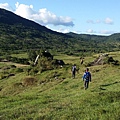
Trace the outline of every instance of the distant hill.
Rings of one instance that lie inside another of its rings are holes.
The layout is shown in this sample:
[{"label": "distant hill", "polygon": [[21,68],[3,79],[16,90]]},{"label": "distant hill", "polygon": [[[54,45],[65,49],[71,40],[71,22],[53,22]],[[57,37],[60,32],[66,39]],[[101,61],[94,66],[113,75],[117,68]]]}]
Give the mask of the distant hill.
[{"label": "distant hill", "polygon": [[115,50],[120,50],[120,33],[116,33],[108,36],[96,35],[82,34],[78,34],[70,32],[71,33],[67,33],[67,35],[71,35],[69,36],[73,37],[77,39],[80,39],[81,41],[85,41],[89,43],[90,47],[91,45],[97,49],[99,49],[99,47],[106,51],[115,51],[113,50],[117,51]]},{"label": "distant hill", "polygon": [[[50,30],[51,29],[46,28],[46,27],[32,21],[21,17],[11,12],[4,9],[0,9],[0,51],[8,51],[21,50],[40,49],[49,49],[58,51],[56,52],[62,51],[68,54],[74,53],[85,52],[94,52],[109,51],[118,50],[120,46],[120,34],[114,34],[112,35],[107,37],[105,36],[89,35],[85,34],[77,34],[71,33],[65,34]],[[114,42],[115,40],[116,42],[116,43]]]},{"label": "distant hill", "polygon": [[67,35],[69,35],[73,37],[80,38],[86,40],[93,40],[102,41],[103,43],[103,41],[107,42],[112,41],[116,41],[120,42],[120,33],[116,33],[109,36],[96,35],[82,34],[78,34],[70,32],[71,33],[67,33]]}]

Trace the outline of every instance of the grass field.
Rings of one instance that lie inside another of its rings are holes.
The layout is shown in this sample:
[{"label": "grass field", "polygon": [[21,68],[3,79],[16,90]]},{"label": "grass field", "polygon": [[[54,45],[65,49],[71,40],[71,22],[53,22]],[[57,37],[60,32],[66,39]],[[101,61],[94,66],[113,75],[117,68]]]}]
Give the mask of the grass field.
[{"label": "grass field", "polygon": [[[28,76],[24,70],[28,66],[18,66],[24,71],[20,72],[16,72],[18,68],[11,68],[7,70],[1,68],[6,68],[4,67],[9,65],[5,63],[0,63],[0,76],[4,72],[14,73],[15,75],[6,78],[0,79],[0,120],[120,120],[120,66],[118,65],[116,66],[109,64],[93,66],[89,67],[92,75],[92,82],[90,82],[89,88],[85,91],[83,83],[82,76],[86,67],[84,65],[85,63],[93,61],[95,58],[95,56],[85,57],[83,66],[80,63],[80,58],[78,57],[64,55],[60,55],[55,57],[55,59],[62,59],[67,64],[69,64],[69,66],[56,69],[43,72],[44,73],[39,73],[33,76]],[[74,80],[71,75],[71,65],[76,64],[80,71],[76,73],[76,77]],[[120,61],[120,52],[113,52],[108,54],[115,59]],[[25,80],[26,78],[33,80],[32,84],[26,85]],[[24,87],[23,85],[24,82]]]}]

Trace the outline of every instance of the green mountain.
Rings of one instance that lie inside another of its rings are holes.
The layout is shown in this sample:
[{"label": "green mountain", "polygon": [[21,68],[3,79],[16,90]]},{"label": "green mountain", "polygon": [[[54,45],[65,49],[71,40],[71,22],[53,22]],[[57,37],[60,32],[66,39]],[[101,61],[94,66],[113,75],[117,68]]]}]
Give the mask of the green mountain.
[{"label": "green mountain", "polygon": [[95,52],[114,51],[119,50],[120,46],[120,34],[114,34],[110,36],[99,36],[95,35],[79,34],[70,33],[66,34],[56,32],[49,29],[39,24],[27,19],[21,17],[9,11],[2,9],[0,9],[0,51],[7,51],[22,50],[27,51],[25,50],[36,49],[47,49],[55,50],[58,52],[60,51],[71,54],[70,53],[89,52]]},{"label": "green mountain", "polygon": [[[44,48],[53,49],[55,46],[55,48],[64,47],[64,44],[68,44],[65,46],[69,46],[69,45],[66,40],[66,38],[70,38],[70,37],[64,34],[53,31],[32,21],[28,20],[16,15],[13,13],[9,11],[2,9],[0,9],[0,48],[3,50],[15,50],[24,49],[22,50],[31,49]],[[63,41],[64,39],[64,43]]]}]

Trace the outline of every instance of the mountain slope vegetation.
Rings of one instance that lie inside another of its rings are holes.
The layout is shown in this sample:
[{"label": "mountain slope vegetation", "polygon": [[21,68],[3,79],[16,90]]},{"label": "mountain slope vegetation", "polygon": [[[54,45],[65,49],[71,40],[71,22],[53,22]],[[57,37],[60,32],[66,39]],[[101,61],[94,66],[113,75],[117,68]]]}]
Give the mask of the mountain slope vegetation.
[{"label": "mountain slope vegetation", "polygon": [[[28,20],[16,15],[13,13],[9,11],[3,10],[5,9],[0,9],[0,48],[3,50],[17,50],[24,49],[22,50],[33,49],[42,48],[51,49],[55,47],[56,48],[60,48],[64,47],[64,44],[66,44],[66,46],[70,46],[66,39],[66,35],[68,37],[67,35],[56,32],[49,29],[36,23],[32,21]],[[72,44],[72,43],[73,42],[69,43]],[[64,39],[64,43],[63,41]]]},{"label": "mountain slope vegetation", "polygon": [[87,35],[85,34],[76,34],[72,33],[66,34],[56,32],[49,29],[39,24],[21,17],[9,11],[2,9],[0,9],[0,50],[2,54],[2,51],[10,51],[21,50],[26,51],[32,49],[42,49],[53,50],[58,52],[62,52],[61,51],[67,54],[85,53],[86,52],[92,53],[96,53],[108,51],[115,51],[119,50],[120,46],[120,34],[114,34],[110,36]]}]

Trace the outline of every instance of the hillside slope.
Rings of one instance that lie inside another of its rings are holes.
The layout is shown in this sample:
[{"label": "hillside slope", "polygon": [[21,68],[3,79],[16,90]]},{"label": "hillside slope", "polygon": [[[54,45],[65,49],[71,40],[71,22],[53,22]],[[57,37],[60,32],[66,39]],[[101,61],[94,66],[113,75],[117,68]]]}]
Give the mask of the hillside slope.
[{"label": "hillside slope", "polygon": [[[0,64],[1,68],[4,68],[4,74],[7,71],[12,72],[16,71],[15,75],[7,78],[3,78],[0,82],[0,119],[3,120],[11,119],[14,120],[24,119],[47,120],[68,120],[66,119],[73,120],[120,120],[119,112],[120,113],[120,75],[120,66],[107,65],[91,66],[90,71],[92,75],[92,81],[89,86],[90,89],[84,90],[84,84],[82,78],[85,69],[85,65],[80,65],[79,61],[79,57],[69,56],[63,55],[58,57],[62,58],[65,62],[71,65],[60,68],[43,72],[44,73],[39,73],[33,76],[27,76],[26,72],[15,70],[19,68],[5,69],[4,65]],[[74,80],[71,76],[71,67],[73,60],[80,69],[78,73],[77,72],[76,77]],[[112,53],[108,54],[115,59],[120,60],[120,52]],[[94,60],[94,57],[86,57],[84,62],[89,62]],[[25,67],[20,69],[26,69]],[[32,81],[32,85],[30,82],[28,81]]]}]

